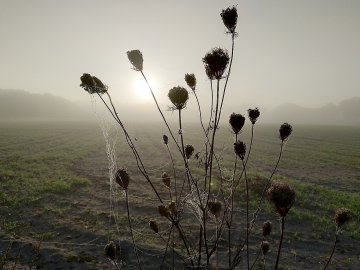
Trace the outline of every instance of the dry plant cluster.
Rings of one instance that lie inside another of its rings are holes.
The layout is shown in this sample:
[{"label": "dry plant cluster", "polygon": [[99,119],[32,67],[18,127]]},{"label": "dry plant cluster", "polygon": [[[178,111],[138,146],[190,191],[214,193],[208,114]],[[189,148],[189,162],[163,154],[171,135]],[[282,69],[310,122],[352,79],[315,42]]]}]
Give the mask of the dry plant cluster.
[{"label": "dry plant cluster", "polygon": [[[292,126],[287,123],[281,125],[279,131],[280,151],[275,165],[270,176],[262,187],[255,212],[249,210],[249,191],[247,166],[253,144],[255,126],[260,114],[259,108],[249,109],[247,116],[251,124],[251,138],[248,146],[239,138],[247,117],[237,113],[230,114],[229,120],[234,136],[234,157],[231,177],[225,177],[216,150],[216,140],[229,79],[234,56],[234,46],[237,35],[236,30],[238,16],[237,8],[233,6],[225,9],[220,14],[231,40],[231,51],[217,47],[206,53],[202,60],[210,83],[211,103],[208,107],[210,115],[209,119],[204,119],[197,93],[197,82],[194,74],[186,74],[185,79],[188,89],[178,85],[169,90],[168,97],[172,104],[171,110],[178,113],[178,129],[175,133],[170,127],[144,72],[143,55],[139,50],[128,51],[127,55],[134,70],[140,74],[146,82],[162,120],[169,133],[162,137],[173,166],[171,171],[164,172],[161,177],[164,186],[168,189],[169,195],[165,197],[160,195],[157,185],[150,176],[132,137],[127,130],[116,109],[107,86],[98,78],[86,73],[81,76],[81,87],[90,94],[98,96],[121,129],[141,175],[145,178],[158,202],[158,216],[149,222],[149,229],[164,241],[165,250],[171,249],[183,263],[181,267],[192,269],[235,269],[241,266],[249,270],[258,263],[263,269],[273,267],[278,270],[284,234],[286,218],[295,202],[295,191],[288,183],[272,180],[282,156],[284,145],[292,132]],[[260,241],[256,258],[250,258],[249,236],[255,231],[254,227],[263,208],[263,204],[266,199],[272,205],[280,220],[280,238],[277,244],[269,242],[267,238],[273,229],[270,220],[262,224],[262,240]],[[186,107],[190,92],[195,97],[198,107],[200,123],[205,146],[199,151],[189,144],[183,131],[183,121],[182,114]],[[138,268],[143,269],[143,258],[139,251],[134,235],[128,194],[132,187],[132,178],[123,167],[110,174],[110,183],[112,187],[122,190],[125,196],[128,224]],[[349,209],[341,208],[336,210],[335,220],[336,228],[334,246],[323,269],[327,268],[334,253],[340,231],[351,216]],[[235,195],[240,185],[244,185],[246,201],[242,219],[247,226],[235,229],[235,214],[240,206],[235,203]],[[116,268],[121,269],[117,256],[117,245],[111,240],[105,247],[105,254]],[[275,266],[267,265],[266,258],[271,245],[277,250]],[[190,164],[191,159],[195,159],[202,165],[203,173],[195,173]],[[168,235],[164,235],[157,221],[160,217],[167,222],[169,227]],[[177,154],[181,159],[183,167],[182,172],[174,167]],[[185,223],[192,223],[194,230],[184,230]],[[173,259],[172,268],[180,268]],[[170,150],[169,144],[173,144],[175,151]],[[238,235],[243,235],[242,240]],[[221,259],[219,255],[221,249]]]}]

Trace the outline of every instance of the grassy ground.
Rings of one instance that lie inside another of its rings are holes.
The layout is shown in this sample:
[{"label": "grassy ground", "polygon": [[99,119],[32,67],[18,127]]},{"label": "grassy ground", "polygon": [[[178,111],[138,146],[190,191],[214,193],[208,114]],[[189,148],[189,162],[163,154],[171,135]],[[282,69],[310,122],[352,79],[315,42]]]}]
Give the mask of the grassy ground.
[{"label": "grassy ground", "polygon": [[[116,194],[117,205],[115,218],[109,214],[109,201],[108,166],[104,140],[100,129],[97,124],[62,122],[57,123],[41,122],[27,123],[0,123],[0,251],[6,268],[16,264],[19,269],[24,265],[38,265],[46,269],[65,268],[72,269],[106,269],[112,267],[103,255],[103,247],[108,239],[117,239],[120,246],[124,269],[135,269],[135,263],[129,236],[123,194]],[[281,264],[284,269],[320,269],[330,252],[334,236],[334,210],[339,207],[348,207],[355,213],[355,220],[344,229],[331,267],[342,269],[359,269],[360,215],[360,128],[350,127],[331,127],[295,126],[294,134],[285,146],[283,158],[275,178],[289,182],[296,189],[296,202],[287,219],[285,235],[284,252],[281,258]],[[161,261],[164,247],[162,240],[155,236],[148,228],[148,219],[158,219],[163,235],[168,231],[168,224],[157,215],[157,199],[150,193],[148,185],[137,171],[130,151],[119,133],[117,142],[118,164],[128,169],[132,176],[129,192],[136,239],[140,243],[143,259],[148,268],[157,269]],[[259,189],[259,183],[269,176],[275,164],[280,145],[277,135],[278,126],[263,125],[256,128],[254,145],[249,163],[249,172],[251,181],[251,210],[255,210]],[[160,176],[163,171],[170,171],[170,160],[162,141],[162,135],[166,131],[162,125],[143,124],[130,127],[131,133],[162,196],[168,196],[161,183]],[[217,153],[225,174],[232,170],[233,163],[233,136],[226,124],[219,131]],[[260,221],[270,219],[274,226],[274,232],[270,238],[271,248],[267,265],[274,263],[279,232],[278,219],[266,202]],[[235,217],[238,239],[233,239],[236,244],[244,237],[244,186],[242,182],[236,195],[240,211]],[[184,128],[185,141],[194,145],[195,152],[203,150],[199,127],[189,125]],[[259,243],[259,225],[255,234],[250,240],[252,248],[251,258],[255,257]],[[250,130],[248,125],[241,136],[245,143],[249,141]],[[201,171],[196,160],[191,160],[192,171]],[[188,221],[184,226],[190,232],[198,227]],[[182,168],[179,159],[176,168]],[[171,256],[167,256],[167,262],[171,263]]]}]

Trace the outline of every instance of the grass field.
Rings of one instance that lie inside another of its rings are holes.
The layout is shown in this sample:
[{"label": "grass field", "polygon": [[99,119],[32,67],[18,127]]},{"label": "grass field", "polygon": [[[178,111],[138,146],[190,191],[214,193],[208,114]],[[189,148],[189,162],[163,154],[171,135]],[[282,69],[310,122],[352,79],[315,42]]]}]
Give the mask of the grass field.
[{"label": "grass field", "polygon": [[[121,254],[124,269],[136,269],[128,230],[123,196],[119,193],[116,219],[111,216],[109,210],[109,195],[108,164],[102,132],[97,124],[72,122],[27,122],[7,123],[0,123],[0,265],[10,269],[15,265],[15,269],[32,264],[44,269],[110,269],[111,265],[103,255],[103,248],[108,239],[120,240]],[[285,269],[321,269],[330,253],[334,238],[334,210],[339,207],[346,207],[352,210],[355,216],[354,220],[346,226],[336,250],[331,269],[360,269],[360,127],[294,126],[294,133],[287,143],[275,179],[282,179],[290,183],[296,190],[296,201],[288,216],[281,265]],[[132,155],[120,133],[116,135],[117,141],[118,166],[128,168],[133,180],[129,188],[131,207],[137,239],[148,268],[157,269],[161,261],[164,247],[163,242],[155,237],[148,227],[149,218],[158,219],[163,232],[169,229],[167,223],[159,218],[157,211],[158,202],[150,191],[145,179],[137,172]],[[251,197],[251,209],[255,211],[255,203],[258,197],[256,179],[262,179],[270,175],[279,152],[278,125],[259,125],[255,130],[254,144],[248,167],[250,176],[253,181]],[[161,187],[161,172],[171,170],[169,157],[161,138],[166,129],[161,125],[147,124],[135,124],[129,128],[143,157],[151,175],[158,183],[162,196],[167,196],[165,188]],[[233,162],[233,137],[227,125],[223,124],[219,132],[217,151],[224,171],[231,170]],[[267,203],[259,220],[270,219],[274,225],[274,232],[269,240],[272,244],[268,264],[272,264],[275,257],[279,233],[278,218]],[[196,152],[201,150],[200,129],[192,124],[184,127],[185,142],[193,144]],[[250,239],[253,248],[251,256],[255,257],[259,241],[259,232]],[[243,209],[244,187],[240,186],[237,196],[237,204]],[[234,242],[239,241],[244,237],[242,220],[238,220],[239,236]],[[249,141],[250,126],[246,127],[241,137],[245,142]],[[193,171],[199,170],[195,160],[191,160]],[[189,232],[195,225],[190,223],[185,225]],[[176,166],[180,170],[181,164],[179,159]],[[255,229],[260,232],[260,226]]]}]

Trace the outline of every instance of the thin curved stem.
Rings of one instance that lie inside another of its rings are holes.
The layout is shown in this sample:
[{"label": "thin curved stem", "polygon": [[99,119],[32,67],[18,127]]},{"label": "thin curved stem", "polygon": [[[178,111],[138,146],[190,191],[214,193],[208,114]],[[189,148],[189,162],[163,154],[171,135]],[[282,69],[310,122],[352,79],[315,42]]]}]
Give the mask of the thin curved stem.
[{"label": "thin curved stem", "polygon": [[279,269],[278,268],[278,266],[281,250],[283,240],[284,230],[285,219],[284,215],[281,219],[281,232],[279,245],[278,249],[276,262],[275,266],[275,270]]},{"label": "thin curved stem", "polygon": [[246,239],[247,253],[246,251],[247,259],[247,264],[248,270],[249,270],[250,266],[249,265],[250,261],[249,260],[249,195],[248,184],[248,180],[245,165],[244,161],[242,160],[243,167],[245,175],[246,191]]},{"label": "thin curved stem", "polygon": [[335,251],[338,240],[338,229],[337,229],[335,237],[334,245],[333,246],[332,251],[328,260],[326,264],[323,269],[324,270],[327,268],[330,263],[332,258]]}]

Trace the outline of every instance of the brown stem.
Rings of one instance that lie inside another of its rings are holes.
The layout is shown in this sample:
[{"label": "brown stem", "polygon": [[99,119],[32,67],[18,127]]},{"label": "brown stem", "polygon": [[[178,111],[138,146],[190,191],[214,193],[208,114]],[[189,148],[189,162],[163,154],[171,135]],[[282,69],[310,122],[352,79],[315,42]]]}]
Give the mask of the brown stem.
[{"label": "brown stem", "polygon": [[326,264],[323,269],[324,270],[327,268],[330,263],[332,258],[335,251],[338,240],[338,229],[337,229],[335,237],[334,245],[333,246],[332,251],[328,260]]},{"label": "brown stem", "polygon": [[285,217],[284,215],[281,219],[281,232],[279,245],[278,249],[276,262],[275,266],[275,270],[279,269],[278,268],[278,266],[281,250],[283,239],[284,231]]}]

